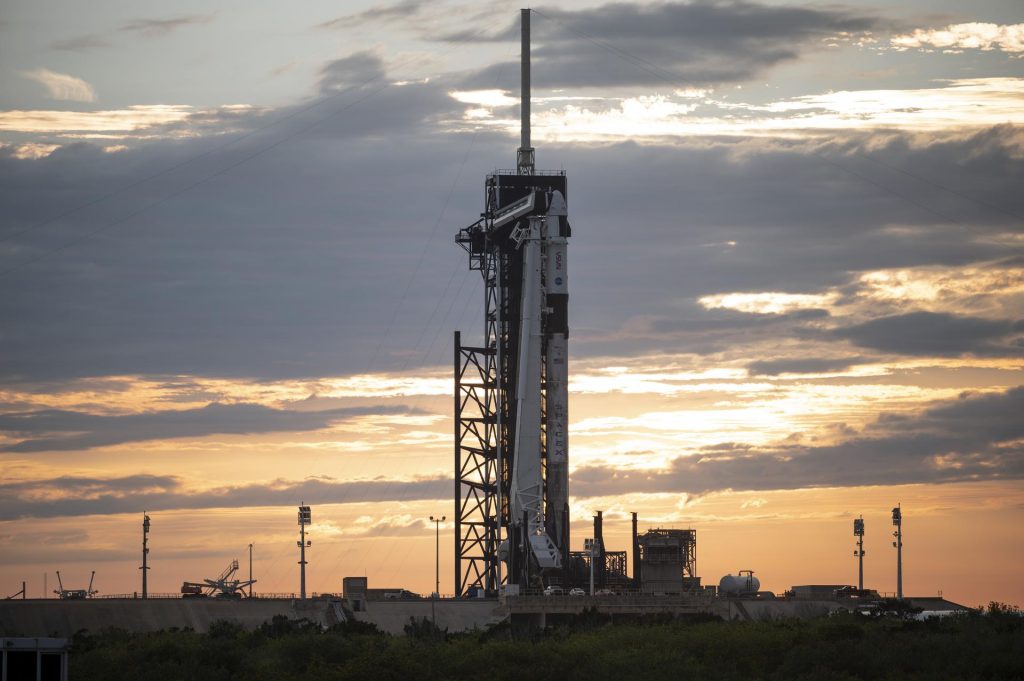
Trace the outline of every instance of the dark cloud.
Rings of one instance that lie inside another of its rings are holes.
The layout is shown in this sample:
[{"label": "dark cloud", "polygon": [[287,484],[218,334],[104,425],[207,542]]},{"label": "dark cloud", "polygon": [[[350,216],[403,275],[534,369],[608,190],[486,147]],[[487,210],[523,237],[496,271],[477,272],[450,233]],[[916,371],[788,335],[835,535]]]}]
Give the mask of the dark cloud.
[{"label": "dark cloud", "polygon": [[751,375],[765,375],[774,376],[782,374],[808,374],[841,371],[866,361],[864,357],[852,357],[828,358],[797,358],[755,361],[746,366]]},{"label": "dark cloud", "polygon": [[1003,342],[1016,333],[1024,331],[1021,325],[1005,320],[996,320],[962,316],[944,313],[915,312],[879,318],[836,330],[834,335],[860,346],[885,352],[919,356],[954,357],[970,354],[979,355],[1021,355],[1024,351],[1020,345],[1013,346]]},{"label": "dark cloud", "polygon": [[131,476],[126,478],[94,479],[69,487],[65,485],[67,478],[12,483],[0,482],[0,521],[34,517],[56,517],[129,513],[190,509],[260,507],[295,505],[298,501],[315,499],[318,504],[447,499],[451,492],[451,478],[417,478],[406,480],[376,478],[371,480],[341,481],[328,478],[313,478],[300,481],[276,480],[269,482],[223,487],[202,491],[188,489],[180,478],[160,476]]},{"label": "dark cloud", "polygon": [[[704,84],[747,80],[780,63],[796,59],[802,51],[820,47],[822,38],[840,33],[870,30],[880,26],[880,19],[843,9],[779,6],[740,1],[734,2],[697,1],[644,5],[616,3],[576,11],[547,8],[536,11],[530,27],[534,35],[535,85],[542,88],[666,85]],[[489,39],[498,40],[517,40],[519,33],[518,21]],[[475,83],[488,80],[495,67],[490,67],[470,80]],[[449,34],[448,40],[472,40],[472,33]]]},{"label": "dark cloud", "polygon": [[633,492],[656,492],[699,494],[724,490],[775,490],[858,486],[1024,479],[1024,418],[1024,388],[1017,388],[994,395],[966,395],[951,403],[940,404],[912,417],[882,418],[860,436],[835,445],[815,447],[790,446],[745,450],[732,446],[696,456],[676,458],[666,472],[627,471],[587,466],[575,472],[572,481],[574,494],[584,497]]},{"label": "dark cloud", "polygon": [[153,19],[138,19],[125,23],[120,30],[127,32],[138,33],[150,37],[162,36],[187,26],[208,23],[212,21],[215,15],[185,15],[171,18]]},{"label": "dark cloud", "polygon": [[[374,55],[360,54],[327,65],[323,74],[326,94],[303,109],[279,110],[280,124],[255,114],[213,124],[248,130],[247,137],[154,141],[114,155],[87,144],[68,145],[47,158],[27,161],[0,150],[0,319],[17,320],[0,333],[0,381],[37,383],[86,376],[149,374],[260,378],[308,377],[446,365],[451,329],[480,330],[480,282],[450,238],[480,214],[484,173],[514,164],[515,138],[498,131],[446,133],[445,121],[459,120],[466,107],[449,98],[450,80],[387,86],[384,79],[365,85],[385,69]],[[926,169],[929,179],[1024,215],[1024,163],[1016,137],[1005,127],[921,145],[895,133],[878,149],[870,136],[853,136],[825,146],[794,141],[688,139],[662,145],[541,145],[537,153],[539,168],[565,167],[569,174],[569,206],[573,224],[571,314],[574,356],[635,355],[653,352],[741,353],[746,344],[791,339],[832,323],[820,310],[769,316],[703,309],[694,302],[703,295],[733,291],[819,292],[850,285],[859,272],[888,268],[953,267],[1021,256],[1022,247],[990,235],[1021,231],[1006,215],[955,197],[957,216],[972,227],[945,223],[920,207],[951,196],[931,186],[917,186],[909,201],[821,159],[823,153],[839,157],[841,164],[869,164],[865,152],[903,169]],[[112,193],[114,197],[39,227],[40,222]],[[496,87],[511,87],[518,76],[512,68]],[[835,341],[820,329],[816,341]]]},{"label": "dark cloud", "polygon": [[370,84],[385,77],[385,70],[382,60],[376,55],[370,52],[362,52],[329,62],[321,69],[319,87],[321,93],[329,93],[357,86]]},{"label": "dark cloud", "polygon": [[0,432],[19,441],[0,447],[0,451],[16,452],[71,451],[142,441],[204,436],[218,434],[246,434],[319,430],[341,421],[364,415],[413,413],[417,410],[402,406],[353,407],[318,411],[295,411],[281,410],[254,404],[224,404],[212,403],[202,408],[109,416],[62,410],[48,410],[0,414]]}]

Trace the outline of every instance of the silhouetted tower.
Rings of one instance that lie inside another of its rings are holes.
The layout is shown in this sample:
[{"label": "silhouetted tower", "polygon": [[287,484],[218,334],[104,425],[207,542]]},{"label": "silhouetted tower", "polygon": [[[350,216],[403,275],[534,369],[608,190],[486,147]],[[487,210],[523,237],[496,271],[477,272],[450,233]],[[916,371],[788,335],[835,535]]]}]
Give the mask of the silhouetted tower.
[{"label": "silhouetted tower", "polygon": [[311,510],[309,506],[301,505],[298,508],[298,524],[300,527],[300,540],[296,543],[300,550],[300,599],[304,600],[306,597],[306,568],[307,562],[305,556],[305,552],[307,547],[311,546],[311,540],[306,540],[306,526],[311,524]]},{"label": "silhouetted tower", "polygon": [[150,518],[144,510],[144,518],[142,526],[143,533],[142,550],[142,566],[139,568],[142,573],[142,599],[148,599],[148,573],[149,569],[148,562],[148,555],[149,551],[148,544],[148,535],[150,531]]},{"label": "silhouetted tower", "polygon": [[895,540],[892,545],[897,549],[897,600],[903,600],[902,567],[902,520],[901,505],[892,509],[892,522],[896,529],[893,533]]},{"label": "silhouetted tower", "polygon": [[863,546],[865,530],[863,516],[854,520],[854,525],[853,532],[857,539],[857,544],[858,548],[854,551],[854,555],[858,558],[858,589],[862,592],[864,588],[863,569],[863,558],[865,554]]},{"label": "silhouetted tower", "polygon": [[567,218],[567,180],[563,171],[536,171],[530,136],[530,10],[522,10],[522,62],[521,139],[514,170],[497,170],[485,180],[485,210],[478,221],[458,233],[455,240],[469,255],[469,269],[481,272],[484,284],[484,336],[482,346],[463,346],[460,332],[455,333],[454,363],[455,383],[455,593],[461,596],[471,589],[495,592],[502,583],[534,587],[559,574],[569,557],[568,465],[568,305],[567,240],[571,233]]}]

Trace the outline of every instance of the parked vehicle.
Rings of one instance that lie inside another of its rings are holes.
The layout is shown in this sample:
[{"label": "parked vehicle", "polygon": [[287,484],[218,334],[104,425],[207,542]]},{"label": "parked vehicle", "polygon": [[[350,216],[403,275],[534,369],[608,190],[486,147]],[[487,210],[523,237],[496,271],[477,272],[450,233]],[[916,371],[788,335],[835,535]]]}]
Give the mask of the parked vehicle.
[{"label": "parked vehicle", "polygon": [[544,596],[564,596],[564,590],[559,586],[553,585],[545,588],[543,592]]},{"label": "parked vehicle", "polygon": [[569,591],[569,596],[585,596],[586,592],[581,588],[577,587],[573,588]]}]

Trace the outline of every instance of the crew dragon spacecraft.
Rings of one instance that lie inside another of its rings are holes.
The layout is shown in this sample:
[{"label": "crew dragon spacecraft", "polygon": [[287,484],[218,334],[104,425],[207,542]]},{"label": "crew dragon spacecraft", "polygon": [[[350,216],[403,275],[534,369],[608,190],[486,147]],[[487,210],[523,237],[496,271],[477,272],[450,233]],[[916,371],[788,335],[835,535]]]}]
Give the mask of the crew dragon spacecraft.
[{"label": "crew dragon spacecraft", "polygon": [[481,347],[463,346],[459,331],[455,336],[455,594],[492,593],[504,584],[535,588],[550,580],[558,580],[569,556],[568,457],[568,308],[567,242],[570,232],[567,216],[567,184],[565,172],[536,171],[530,139],[530,10],[522,10],[522,136],[515,170],[493,172],[485,180],[485,209],[478,221],[458,232],[455,240],[469,255],[469,267],[482,273],[485,297],[484,341]]}]

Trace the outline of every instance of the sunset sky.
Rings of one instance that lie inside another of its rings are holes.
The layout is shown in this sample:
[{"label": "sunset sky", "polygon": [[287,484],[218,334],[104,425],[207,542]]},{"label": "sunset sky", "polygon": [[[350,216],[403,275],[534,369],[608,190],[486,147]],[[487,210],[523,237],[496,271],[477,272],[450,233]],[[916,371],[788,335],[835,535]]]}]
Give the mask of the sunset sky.
[{"label": "sunset sky", "polygon": [[[258,592],[298,591],[296,505],[313,505],[310,590],[340,592],[343,576],[367,574],[372,586],[434,589],[434,515],[441,515],[441,592],[452,588],[452,331],[474,343],[483,333],[483,290],[452,236],[480,216],[485,173],[514,166],[518,139],[518,3],[448,1],[253,3],[236,0],[155,2],[0,0],[0,598],[21,588],[38,597],[59,568],[67,586],[84,588],[93,569],[101,594],[138,591],[142,510],[152,515],[150,590],[176,593],[183,581],[215,576],[253,543]],[[1019,0],[808,3],[733,1],[603,3],[568,0],[534,8],[534,136],[538,168],[566,170],[570,223],[570,445],[573,548],[581,550],[595,510],[604,510],[608,548],[628,549],[629,511],[647,527],[694,527],[698,533],[698,571],[707,584],[746,568],[777,593],[799,583],[856,584],[852,519],[866,518],[866,586],[896,591],[889,509],[904,506],[904,591],[973,604],[1024,601],[1024,133],[1024,13]]]}]

